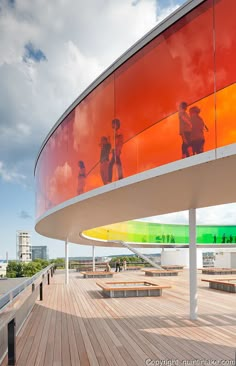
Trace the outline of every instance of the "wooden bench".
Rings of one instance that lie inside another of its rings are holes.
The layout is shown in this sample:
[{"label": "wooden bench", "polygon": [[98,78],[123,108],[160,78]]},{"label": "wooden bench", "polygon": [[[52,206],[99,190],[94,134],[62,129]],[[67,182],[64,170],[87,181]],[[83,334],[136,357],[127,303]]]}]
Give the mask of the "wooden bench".
[{"label": "wooden bench", "polygon": [[[202,281],[210,283],[209,284],[209,288],[227,292],[236,293],[236,278],[231,278],[229,279],[202,279]],[[229,281],[235,281],[233,282],[229,283],[231,282]]]},{"label": "wooden bench", "polygon": [[78,267],[77,266],[76,271],[79,272],[84,271],[82,272],[88,271],[92,271],[93,269],[93,267],[91,266],[87,267],[80,268]]},{"label": "wooden bench", "polygon": [[140,270],[144,267],[138,266],[128,266],[127,265],[126,270]]},{"label": "wooden bench", "polygon": [[[86,271],[93,271],[93,262],[91,261],[87,261],[85,262],[79,263],[75,262],[71,263],[71,268],[75,269],[77,272]],[[105,270],[107,262],[96,262],[95,260],[95,266],[96,270]]]},{"label": "wooden bench", "polygon": [[184,268],[184,266],[180,265],[165,265],[160,267],[164,268],[162,269],[169,270],[183,270]]},{"label": "wooden bench", "polygon": [[102,289],[103,296],[108,297],[141,297],[158,296],[162,296],[162,290],[167,288],[171,288],[171,286],[161,286],[155,283],[144,281],[122,281],[117,282],[109,282],[103,283],[99,282],[95,283]]},{"label": "wooden bench", "polygon": [[146,270],[142,270],[144,271],[146,276],[160,276],[158,277],[163,276],[178,276],[179,272],[182,272],[179,270],[159,270],[150,269]]},{"label": "wooden bench", "polygon": [[[80,266],[82,267],[77,267],[76,270],[78,272],[87,272],[91,271],[92,273],[93,269],[93,266]],[[95,267],[97,271],[98,271],[102,270],[106,268],[106,265],[101,265],[103,264],[97,265],[96,263]]]},{"label": "wooden bench", "polygon": [[236,274],[236,269],[232,268],[216,268],[212,267],[214,268],[203,268],[199,269],[202,270],[202,274],[215,275],[219,275],[232,274]]},{"label": "wooden bench", "polygon": [[114,273],[114,272],[98,271],[89,271],[87,272],[81,272],[79,273],[83,274],[83,278],[112,278]]}]

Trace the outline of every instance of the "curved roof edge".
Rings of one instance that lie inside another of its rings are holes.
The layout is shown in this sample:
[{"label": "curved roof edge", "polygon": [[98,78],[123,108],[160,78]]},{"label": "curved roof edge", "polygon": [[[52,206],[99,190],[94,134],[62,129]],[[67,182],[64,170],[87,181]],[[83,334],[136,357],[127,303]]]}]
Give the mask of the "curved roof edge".
[{"label": "curved roof edge", "polygon": [[51,129],[44,140],[37,155],[35,162],[34,171],[35,175],[35,171],[39,157],[43,149],[50,137],[56,129],[75,107],[89,94],[102,82],[110,75],[120,66],[126,61],[130,58],[142,48],[156,37],[163,32],[181,18],[206,0],[189,0],[177,9],[155,27],[147,33],[117,59],[84,90],[78,97],[66,110],[57,121]]},{"label": "curved roof edge", "polygon": [[236,195],[233,182],[235,182],[236,176],[235,169],[231,169],[236,164],[236,144],[231,145],[197,155],[134,175],[98,188],[59,204],[46,212],[36,219],[35,230],[42,235],[63,241],[67,239],[76,244],[88,244],[88,240],[82,239],[80,235],[83,231],[90,229],[124,221],[186,210],[193,208],[200,208],[236,202]]}]

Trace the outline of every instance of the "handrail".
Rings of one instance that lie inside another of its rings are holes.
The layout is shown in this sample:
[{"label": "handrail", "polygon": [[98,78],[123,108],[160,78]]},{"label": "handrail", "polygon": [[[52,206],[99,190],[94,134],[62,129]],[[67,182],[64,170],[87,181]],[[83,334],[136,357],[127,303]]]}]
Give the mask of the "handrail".
[{"label": "handrail", "polygon": [[131,252],[135,253],[138,257],[140,257],[145,261],[149,263],[149,264],[155,268],[160,269],[158,270],[163,270],[163,268],[155,262],[149,258],[145,255],[141,253],[136,249],[130,245],[126,242],[121,240],[115,240],[110,242],[117,243],[119,243],[120,244],[126,248],[128,248]]},{"label": "handrail", "polygon": [[14,288],[10,290],[6,293],[0,298],[0,312],[2,311],[4,307],[10,303],[23,291],[30,285],[34,282],[41,276],[49,271],[54,265],[55,264],[50,264],[50,265],[40,271],[30,278],[29,278],[19,285]]}]

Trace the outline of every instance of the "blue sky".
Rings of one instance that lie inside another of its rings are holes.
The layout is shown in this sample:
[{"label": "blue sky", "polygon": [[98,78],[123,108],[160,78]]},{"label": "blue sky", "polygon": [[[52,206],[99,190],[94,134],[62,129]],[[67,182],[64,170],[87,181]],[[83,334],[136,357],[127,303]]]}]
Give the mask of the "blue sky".
[{"label": "blue sky", "polygon": [[[64,246],[62,242],[42,237],[34,232],[34,181],[33,172],[35,159],[41,144],[48,132],[63,112],[95,78],[129,47],[184,2],[180,0],[71,0],[54,2],[46,0],[35,1],[29,0],[0,0],[0,78],[1,82],[0,95],[0,213],[1,217],[0,236],[0,260],[8,252],[10,258],[14,258],[16,249],[16,230],[31,230],[33,245],[48,245],[50,257],[64,256]],[[210,222],[219,218],[220,222],[233,223],[234,205],[205,212]],[[71,244],[70,255],[77,256],[91,255],[91,248]],[[166,217],[158,217],[158,221],[186,222],[186,212]],[[124,252],[122,250],[109,250],[97,247],[97,254],[101,255]],[[199,212],[199,220],[203,217]]]}]

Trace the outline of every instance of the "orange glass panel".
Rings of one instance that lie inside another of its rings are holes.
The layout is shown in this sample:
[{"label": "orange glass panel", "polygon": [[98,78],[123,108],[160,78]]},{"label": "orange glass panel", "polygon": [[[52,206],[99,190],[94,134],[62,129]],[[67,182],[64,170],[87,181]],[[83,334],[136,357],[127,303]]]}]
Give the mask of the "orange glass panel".
[{"label": "orange glass panel", "polygon": [[101,84],[92,92],[76,107],[74,120],[69,127],[69,159],[72,170],[73,183],[70,187],[70,196],[72,197],[96,188],[108,183],[107,178],[107,165],[112,145],[112,121],[114,117],[114,77],[112,75]]},{"label": "orange glass panel", "polygon": [[235,65],[236,61],[236,23],[235,19],[236,9],[236,4],[235,0],[226,0],[228,1],[219,0],[215,2],[215,31],[216,47],[215,54],[216,76],[216,90],[218,91],[216,95],[216,109],[217,113],[216,117],[217,129],[217,146],[220,147],[236,142],[235,122],[236,116],[236,88],[235,84],[236,80],[236,69]]},{"label": "orange glass panel", "polygon": [[216,96],[217,118],[217,139],[218,147],[222,147],[236,142],[236,131],[235,127],[236,113],[236,85],[235,83],[217,92]]},{"label": "orange glass panel", "polygon": [[126,140],[177,111],[180,102],[185,101],[189,104],[193,103],[214,92],[214,77],[213,72],[214,68],[213,47],[213,18],[212,1],[207,1],[177,23],[158,37],[119,68],[115,73],[115,85],[116,117],[120,119]]},{"label": "orange glass panel", "polygon": [[[37,197],[38,212],[41,214],[46,210],[64,201],[113,181],[180,159],[188,154],[183,152],[183,139],[180,135],[178,109],[181,102],[185,101],[187,105],[187,115],[189,120],[191,107],[197,106],[200,113],[202,130],[205,129],[205,144],[202,131],[202,144],[200,152],[215,149],[215,129],[214,69],[213,24],[213,0],[208,0],[185,16],[139,51],[92,91],[68,116],[52,135],[43,150],[36,172],[37,187],[44,192]],[[217,98],[225,98],[227,94],[223,96],[218,93]],[[233,99],[227,99],[232,108]],[[223,99],[218,99],[216,103],[223,103]],[[227,136],[227,142],[235,138]],[[192,150],[193,144],[189,144],[188,149]],[[217,1],[216,7],[220,5],[221,1]],[[208,131],[204,126],[203,121],[207,125]],[[195,123],[192,117],[191,124]]]},{"label": "orange glass panel", "polygon": [[[207,1],[151,42],[118,69],[115,73],[115,84],[116,116],[120,119],[125,142],[122,153],[122,162],[125,176],[127,176],[177,160],[182,158],[182,142],[179,132],[178,106],[180,102],[186,101],[188,105],[187,114],[192,106],[198,106],[201,110],[200,115],[208,126],[209,133],[205,127],[205,138],[204,151],[215,148],[215,138],[214,89],[214,63],[213,40],[213,16],[212,1]],[[192,154],[190,146],[189,151]]]},{"label": "orange glass panel", "polygon": [[67,192],[68,178],[70,174],[70,167],[68,164],[68,143],[67,122],[73,114],[73,111],[58,127],[50,138],[45,147],[46,157],[47,172],[46,177],[46,207],[47,209],[51,208],[60,203],[70,198]]}]

